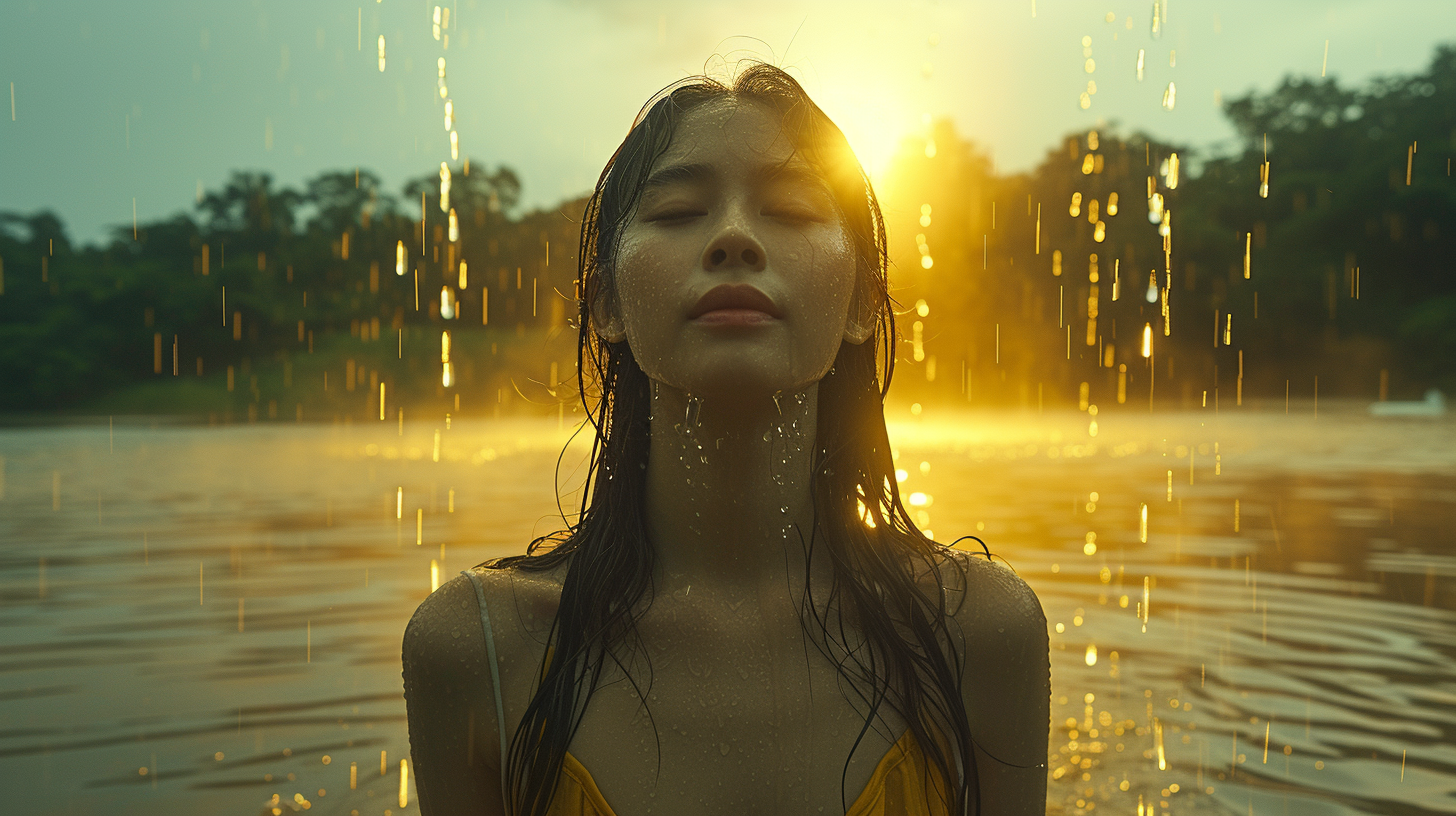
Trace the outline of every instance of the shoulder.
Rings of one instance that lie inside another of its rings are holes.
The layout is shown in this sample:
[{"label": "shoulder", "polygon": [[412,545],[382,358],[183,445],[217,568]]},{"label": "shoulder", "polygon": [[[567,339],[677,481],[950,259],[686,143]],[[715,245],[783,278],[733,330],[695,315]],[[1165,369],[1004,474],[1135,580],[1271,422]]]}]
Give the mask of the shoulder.
[{"label": "shoulder", "polygon": [[416,609],[405,629],[402,646],[406,678],[412,674],[437,680],[444,680],[455,674],[469,674],[471,670],[486,653],[476,588],[473,579],[462,574],[446,582],[424,599]]},{"label": "shoulder", "polygon": [[504,635],[522,625],[538,623],[544,618],[548,624],[560,596],[560,571],[528,572],[513,568],[473,568],[450,579],[423,600],[414,613],[405,631],[406,652],[413,646],[422,657],[438,650],[458,657],[477,648],[484,654],[484,628],[481,604],[483,599],[496,641],[506,640]]},{"label": "shoulder", "polygon": [[1037,595],[1022,577],[1003,563],[963,551],[951,550],[947,570],[966,574],[962,583],[953,574],[947,581],[947,611],[957,621],[964,637],[963,694],[977,742],[994,757],[1008,764],[1024,765],[1044,762],[1048,739],[1050,708],[1050,660],[1047,618]]}]

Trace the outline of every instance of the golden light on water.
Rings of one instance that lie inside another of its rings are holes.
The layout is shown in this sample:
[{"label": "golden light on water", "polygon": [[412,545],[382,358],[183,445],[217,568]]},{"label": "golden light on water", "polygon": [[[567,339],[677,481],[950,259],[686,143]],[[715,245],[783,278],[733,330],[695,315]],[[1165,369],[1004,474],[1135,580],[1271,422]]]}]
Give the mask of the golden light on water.
[{"label": "golden light on water", "polygon": [[1141,543],[1147,543],[1148,511],[1146,503],[1142,503],[1140,511],[1139,532],[1139,539]]},{"label": "golden light on water", "polygon": [[453,100],[446,100],[445,104],[444,119],[444,128],[447,132],[452,130],[453,126]]},{"label": "golden light on water", "polygon": [[1152,352],[1152,328],[1150,323],[1145,323],[1142,340],[1142,348],[1141,352],[1142,356],[1146,358],[1151,356]]},{"label": "golden light on water", "polygon": [[378,38],[377,50],[378,52],[378,69],[381,73],[385,70],[386,58],[386,54],[385,37],[381,34]]},{"label": "golden light on water", "polygon": [[450,130],[451,156],[452,160],[458,160],[459,156],[458,132],[454,130]]},{"label": "golden light on water", "polygon": [[396,251],[396,260],[395,269],[397,276],[403,276],[405,273],[405,246],[401,239],[397,244]]},{"label": "golden light on water", "polygon": [[1096,644],[1088,644],[1085,651],[1085,664],[1090,667],[1096,665],[1098,657]]},{"label": "golden light on water", "polygon": [[461,290],[465,290],[468,286],[467,269],[467,265],[466,261],[462,259],[459,264],[458,277],[458,286]]},{"label": "golden light on water", "polygon": [[1106,208],[1106,213],[1109,217],[1117,215],[1118,209],[1118,193],[1114,192],[1110,192],[1108,199],[1108,202]]},{"label": "golden light on water", "polygon": [[448,213],[448,240],[452,243],[459,241],[459,231],[457,215],[455,210],[452,206]]},{"label": "golden light on water", "polygon": [[1176,102],[1176,87],[1174,82],[1170,81],[1163,97],[1163,107],[1169,110],[1173,110]]},{"label": "golden light on water", "polygon": [[451,172],[446,162],[441,162],[439,174],[440,180],[440,208],[441,212],[448,212],[450,209],[449,197],[451,185]]}]

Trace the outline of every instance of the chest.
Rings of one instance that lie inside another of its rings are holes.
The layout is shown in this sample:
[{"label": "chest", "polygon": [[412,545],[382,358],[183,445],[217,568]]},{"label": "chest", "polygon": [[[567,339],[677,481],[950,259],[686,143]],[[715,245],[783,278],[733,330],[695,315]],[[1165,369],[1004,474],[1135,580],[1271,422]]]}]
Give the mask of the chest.
[{"label": "chest", "polygon": [[[830,658],[845,659],[835,646],[805,634],[792,605],[748,602],[736,611],[726,604],[658,603],[638,624],[646,654],[626,652],[623,658],[631,677],[608,658],[602,679],[567,750],[587,771],[617,816],[767,812],[844,813],[869,782],[878,764],[905,730],[905,720],[883,703],[869,730],[860,738],[868,706],[850,689]],[[526,636],[511,648],[516,666],[502,682],[508,737],[523,715],[534,686],[532,673],[519,669],[539,667],[542,642]]]}]

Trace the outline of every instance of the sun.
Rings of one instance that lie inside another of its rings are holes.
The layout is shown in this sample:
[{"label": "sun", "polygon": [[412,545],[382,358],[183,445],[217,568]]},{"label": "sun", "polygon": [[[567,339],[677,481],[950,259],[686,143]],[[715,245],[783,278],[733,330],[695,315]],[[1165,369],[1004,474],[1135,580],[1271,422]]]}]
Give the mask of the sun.
[{"label": "sun", "polygon": [[903,137],[909,129],[904,124],[914,120],[898,95],[846,83],[846,87],[858,89],[856,93],[826,91],[821,93],[822,99],[815,101],[841,130],[873,185],[880,186]]}]

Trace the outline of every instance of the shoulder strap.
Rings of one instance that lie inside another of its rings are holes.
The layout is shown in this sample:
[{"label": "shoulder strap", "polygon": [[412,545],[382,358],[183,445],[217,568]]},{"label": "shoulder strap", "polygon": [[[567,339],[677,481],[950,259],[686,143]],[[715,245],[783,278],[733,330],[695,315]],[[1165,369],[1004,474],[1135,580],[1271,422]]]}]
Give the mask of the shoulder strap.
[{"label": "shoulder strap", "polygon": [[502,801],[509,805],[508,791],[506,778],[507,772],[507,752],[502,697],[494,639],[481,576],[474,570],[462,570],[461,574],[468,575],[474,585],[481,617],[489,659],[492,683],[495,699],[499,737],[501,745],[500,762]]}]

